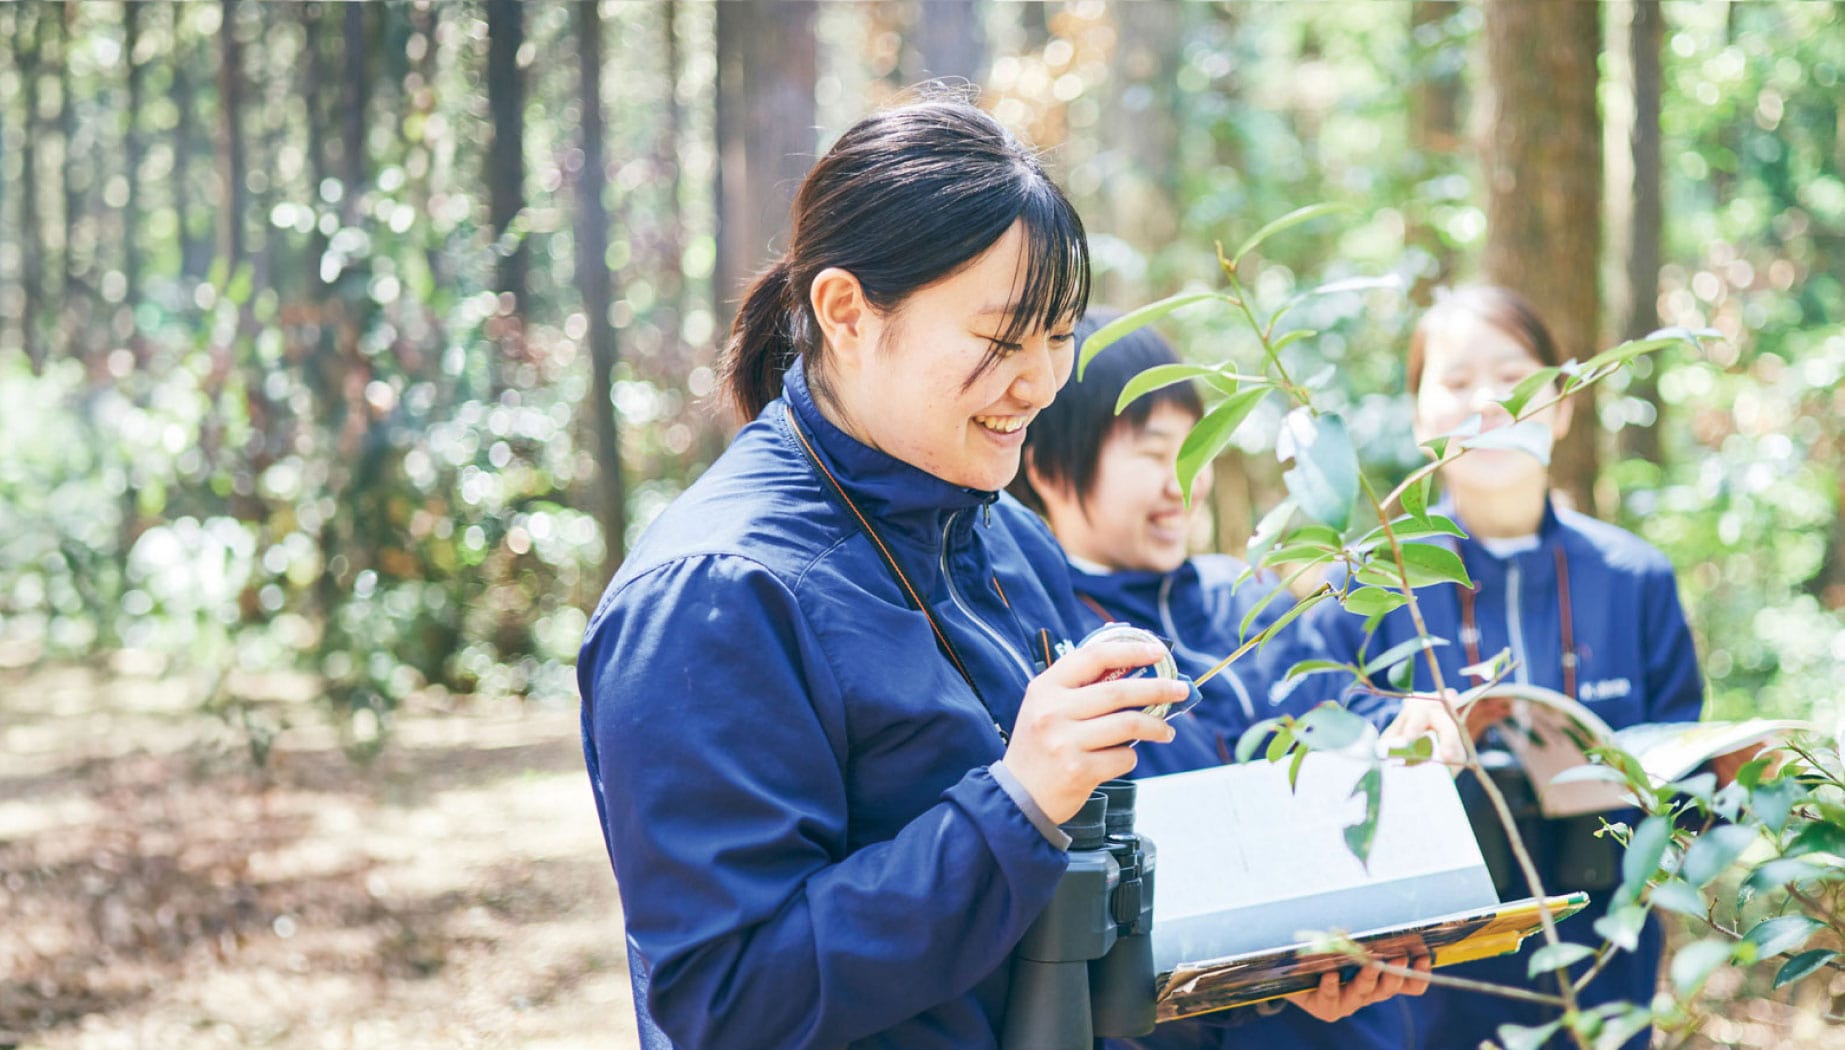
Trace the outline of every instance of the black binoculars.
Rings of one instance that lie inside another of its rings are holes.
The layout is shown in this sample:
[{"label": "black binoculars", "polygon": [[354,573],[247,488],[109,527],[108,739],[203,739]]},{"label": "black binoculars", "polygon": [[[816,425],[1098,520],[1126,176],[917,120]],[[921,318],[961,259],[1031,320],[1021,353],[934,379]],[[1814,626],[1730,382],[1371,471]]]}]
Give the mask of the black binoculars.
[{"label": "black binoculars", "polygon": [[1029,928],[1014,952],[1011,987],[1001,1044],[1002,1050],[1091,1050],[1095,1038],[1142,1036],[1155,1026],[1155,979],[1151,938],[1156,860],[1155,843],[1133,831],[1136,785],[1129,780],[1106,781],[1062,828],[1071,837],[1070,862],[1051,902]]}]

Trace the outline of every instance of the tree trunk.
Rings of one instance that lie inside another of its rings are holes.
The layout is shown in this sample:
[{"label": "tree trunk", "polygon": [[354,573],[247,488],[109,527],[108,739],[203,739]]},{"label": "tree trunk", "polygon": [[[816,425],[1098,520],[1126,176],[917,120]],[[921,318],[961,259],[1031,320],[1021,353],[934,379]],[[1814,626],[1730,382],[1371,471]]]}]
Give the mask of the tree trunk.
[{"label": "tree trunk", "polygon": [[16,19],[29,9],[33,14],[33,24],[29,35],[22,28],[17,31],[17,63],[23,83],[24,115],[20,145],[21,174],[20,183],[19,227],[21,239],[21,286],[23,301],[21,324],[22,346],[35,373],[43,370],[46,353],[39,337],[40,314],[44,307],[42,277],[44,266],[43,226],[38,191],[36,144],[38,140],[39,88],[46,8],[22,6],[16,9]]},{"label": "tree trunk", "polygon": [[519,0],[488,0],[486,8],[489,38],[487,84],[493,129],[493,143],[487,160],[491,224],[502,253],[497,267],[496,288],[502,295],[511,295],[520,315],[526,306],[529,256],[522,233],[509,251],[508,234],[523,208],[523,138],[524,76],[518,65],[518,54],[524,42],[523,10]]},{"label": "tree trunk", "polygon": [[244,219],[249,204],[245,176],[245,156],[241,116],[243,84],[240,44],[235,31],[237,0],[221,0],[219,89],[220,131],[219,169],[223,196],[220,203],[218,251],[227,275],[234,274],[245,258]]},{"label": "tree trunk", "polygon": [[344,190],[341,201],[342,223],[349,226],[358,222],[360,201],[367,179],[366,153],[367,113],[369,87],[367,63],[366,5],[361,3],[342,4],[344,65],[341,89],[341,167]]},{"label": "tree trunk", "polygon": [[580,85],[582,166],[577,180],[576,276],[588,322],[587,328],[593,375],[591,394],[584,403],[593,416],[596,455],[600,476],[595,500],[596,514],[605,536],[604,579],[612,577],[625,554],[625,495],[617,418],[611,397],[618,354],[615,331],[608,318],[615,291],[607,262],[608,215],[602,198],[607,185],[607,162],[604,154],[601,103],[602,24],[596,0],[579,0],[576,5]]},{"label": "tree trunk", "polygon": [[907,82],[913,83],[929,79],[964,80],[977,88],[984,80],[989,59],[984,24],[985,4],[980,0],[918,0],[913,5],[907,47],[900,67]]},{"label": "tree trunk", "polygon": [[[1626,314],[1622,328],[1624,338],[1641,338],[1659,327],[1658,301],[1662,243],[1662,157],[1660,118],[1662,87],[1663,10],[1658,3],[1642,2],[1633,4],[1629,44],[1634,112],[1629,139],[1633,166],[1633,184],[1625,254]],[[1654,418],[1649,425],[1637,425],[1631,420],[1619,433],[1621,455],[1663,465],[1663,408],[1657,390],[1658,363],[1650,357],[1637,361],[1627,394],[1652,406]]]},{"label": "tree trunk", "polygon": [[793,197],[815,154],[816,4],[807,0],[732,0],[716,6],[718,85],[716,111],[718,224],[713,291],[719,332],[727,332],[736,304],[754,273],[767,267],[782,249]]},{"label": "tree trunk", "polygon": [[[1488,194],[1488,237],[1482,265],[1488,279],[1526,294],[1551,328],[1563,357],[1586,361],[1600,342],[1597,276],[1601,237],[1601,129],[1597,102],[1600,7],[1584,3],[1531,3],[1526,0],[1486,0],[1484,30],[1491,99],[1483,156]],[[1593,389],[1577,398],[1573,429],[1552,453],[1551,484],[1585,512],[1593,511],[1598,423]]]},{"label": "tree trunk", "polygon": [[172,5],[174,41],[171,58],[173,69],[172,93],[177,115],[173,136],[173,172],[170,182],[181,247],[181,277],[189,282],[202,278],[209,270],[212,258],[213,216],[201,203],[209,195],[200,193],[192,178],[201,139],[198,99],[200,67],[204,65],[206,48],[186,39],[186,12],[190,4],[176,0]]},{"label": "tree trunk", "polygon": [[1101,165],[1101,200],[1095,203],[1109,231],[1134,248],[1149,267],[1140,275],[1116,273],[1103,289],[1107,302],[1122,304],[1143,302],[1171,290],[1152,266],[1179,235],[1178,164],[1149,162],[1154,158],[1178,157],[1181,146],[1170,73],[1179,65],[1184,41],[1182,4],[1118,4],[1113,9],[1118,40],[1112,63],[1112,84],[1103,102],[1097,138]]},{"label": "tree trunk", "polygon": [[62,155],[63,282],[61,290],[59,315],[69,320],[64,335],[71,344],[83,341],[79,331],[80,319],[87,316],[86,276],[79,238],[84,206],[82,183],[88,175],[88,157],[83,164],[77,160],[80,149],[77,105],[74,100],[70,57],[73,47],[78,10],[75,0],[64,0],[63,4],[46,9],[59,26],[57,61],[59,88],[59,124]]},{"label": "tree trunk", "polygon": [[[127,97],[124,118],[124,174],[126,181],[126,194],[121,212],[124,292],[124,301],[131,310],[139,298],[142,264],[139,242],[140,222],[140,173],[146,150],[146,144],[141,132],[141,117],[145,93],[145,67],[136,57],[140,32],[142,6],[138,3],[125,3],[123,7],[124,59],[127,64]],[[141,341],[137,334],[133,341],[138,355]]]},{"label": "tree trunk", "polygon": [[[1457,5],[1439,0],[1416,0],[1410,6],[1412,64],[1418,73],[1411,101],[1411,131],[1419,177],[1425,179],[1450,166],[1447,160],[1459,152],[1463,144],[1464,82],[1459,64],[1448,60],[1448,53],[1458,46],[1449,38],[1448,21],[1458,11]],[[1423,307],[1430,303],[1433,289],[1450,281],[1456,257],[1444,237],[1427,218],[1428,205],[1419,201],[1408,205],[1405,244],[1427,255],[1429,269],[1418,277],[1410,298]]]}]

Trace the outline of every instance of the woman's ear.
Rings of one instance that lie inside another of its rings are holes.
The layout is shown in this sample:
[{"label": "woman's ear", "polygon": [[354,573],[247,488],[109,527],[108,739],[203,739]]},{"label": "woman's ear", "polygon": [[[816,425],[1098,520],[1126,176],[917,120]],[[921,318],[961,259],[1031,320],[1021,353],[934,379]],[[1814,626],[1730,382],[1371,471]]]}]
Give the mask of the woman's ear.
[{"label": "woman's ear", "polygon": [[1560,442],[1569,431],[1573,416],[1573,407],[1575,399],[1572,395],[1561,400],[1554,406],[1551,422],[1551,430],[1553,442]]},{"label": "woman's ear", "polygon": [[851,370],[857,366],[871,347],[876,345],[880,320],[871,307],[856,276],[840,267],[827,267],[816,275],[810,287],[810,305],[830,362],[837,367]]}]

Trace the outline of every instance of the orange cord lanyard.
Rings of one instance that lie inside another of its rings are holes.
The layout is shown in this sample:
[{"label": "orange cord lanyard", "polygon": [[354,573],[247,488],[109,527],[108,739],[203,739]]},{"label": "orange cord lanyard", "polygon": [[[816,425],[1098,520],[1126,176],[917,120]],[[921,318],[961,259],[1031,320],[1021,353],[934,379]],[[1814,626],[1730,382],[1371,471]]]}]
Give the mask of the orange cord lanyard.
[{"label": "orange cord lanyard", "polygon": [[[1573,621],[1567,557],[1561,546],[1553,547],[1557,576],[1561,640],[1560,661],[1564,683],[1564,693],[1572,699],[1577,699],[1577,655],[1573,637]],[[1462,619],[1462,640],[1465,645],[1469,666],[1478,665],[1481,659],[1475,606],[1478,584],[1471,587],[1457,587]]]}]

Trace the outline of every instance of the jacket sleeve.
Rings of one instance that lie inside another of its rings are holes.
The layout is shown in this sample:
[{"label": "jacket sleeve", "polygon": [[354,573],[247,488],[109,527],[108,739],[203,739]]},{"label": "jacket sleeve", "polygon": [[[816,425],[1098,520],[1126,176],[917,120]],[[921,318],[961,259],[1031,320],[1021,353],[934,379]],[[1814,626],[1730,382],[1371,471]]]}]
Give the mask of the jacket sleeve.
[{"label": "jacket sleeve", "polygon": [[1703,684],[1692,637],[1679,597],[1675,578],[1669,563],[1659,554],[1656,564],[1649,565],[1644,582],[1642,639],[1645,659],[1646,721],[1698,721],[1703,709]]},{"label": "jacket sleeve", "polygon": [[712,555],[659,566],[615,592],[593,623],[582,653],[586,749],[631,940],[652,971],[646,1006],[654,1021],[680,1048],[838,1045],[877,1032],[964,993],[996,971],[1051,894],[1066,862],[1012,801],[988,767],[971,770],[889,840],[851,849],[848,830],[846,704],[793,593],[769,571],[747,559]]}]

